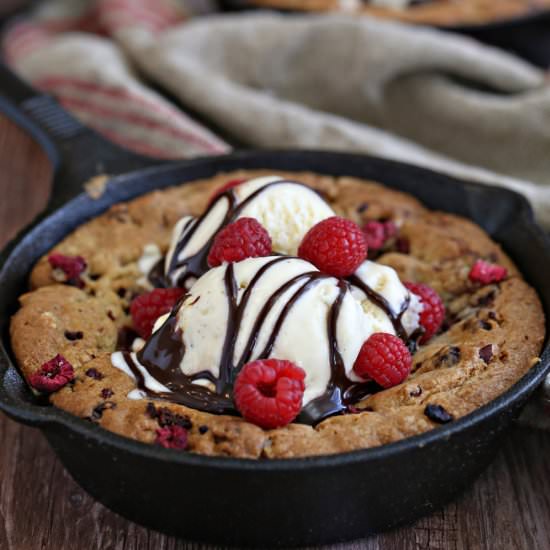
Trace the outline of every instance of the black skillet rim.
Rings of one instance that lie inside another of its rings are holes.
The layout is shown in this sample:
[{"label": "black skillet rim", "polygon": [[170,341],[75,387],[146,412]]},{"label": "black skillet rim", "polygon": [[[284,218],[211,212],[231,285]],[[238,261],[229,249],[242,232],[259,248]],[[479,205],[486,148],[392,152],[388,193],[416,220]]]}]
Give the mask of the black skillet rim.
[{"label": "black skillet rim", "polygon": [[[189,466],[232,470],[257,471],[288,471],[314,468],[339,467],[363,461],[384,459],[411,448],[421,448],[445,439],[483,422],[487,418],[504,412],[514,404],[530,394],[550,371],[550,344],[547,340],[540,356],[540,361],[503,394],[469,414],[447,425],[436,427],[424,433],[381,446],[335,454],[296,458],[263,460],[240,458],[207,456],[190,453],[180,453],[130,439],[107,430],[52,406],[45,407],[28,402],[18,404],[6,389],[8,376],[16,376],[25,384],[2,338],[0,342],[0,375],[2,379],[0,386],[0,410],[47,432],[49,426],[60,425],[100,444],[109,444],[121,451],[140,454],[145,458],[161,460]],[[281,150],[242,151],[212,158],[204,158],[145,169],[140,172],[145,178],[148,172],[158,173],[163,170],[172,170],[174,166],[189,167],[226,161],[250,161],[262,155],[277,154],[284,156],[323,154],[350,160],[375,159],[367,155],[311,150]],[[446,179],[455,184],[488,190],[501,195],[505,194],[520,205],[514,218],[537,239],[550,257],[550,242],[538,225],[534,222],[532,210],[526,199],[514,191],[495,186],[475,183],[444,175]],[[63,211],[79,200],[88,198],[86,193],[82,193],[22,233],[17,239],[15,246],[9,246],[10,252],[0,270],[0,283],[6,276],[6,268],[16,255],[20,247],[27,245],[45,225],[57,223]],[[382,159],[384,163],[422,174],[430,173],[442,175],[431,170],[391,160]],[[122,185],[132,177],[132,173],[111,178],[106,186],[108,190],[117,185]],[[133,198],[152,192],[153,188],[147,191],[136,193]],[[105,208],[123,200],[132,200],[115,198]],[[77,226],[89,219],[85,217]]]}]

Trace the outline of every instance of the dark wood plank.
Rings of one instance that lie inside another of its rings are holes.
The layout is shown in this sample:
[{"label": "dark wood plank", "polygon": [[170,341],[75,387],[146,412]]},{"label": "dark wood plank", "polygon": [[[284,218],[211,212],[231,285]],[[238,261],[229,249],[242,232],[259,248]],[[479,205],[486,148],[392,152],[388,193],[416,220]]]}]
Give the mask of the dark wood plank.
[{"label": "dark wood plank", "polygon": [[40,147],[25,133],[0,113],[0,248],[15,235],[17,231],[29,223],[46,205],[51,189],[52,168],[48,159]]},{"label": "dark wood plank", "polygon": [[[38,430],[20,426],[2,416],[0,423],[0,548],[7,550],[29,550],[40,549],[73,550],[77,548],[111,550],[203,550],[204,546],[186,543],[148,530],[127,521],[105,508],[81,490],[65,471]],[[550,434],[516,427],[511,431],[496,461],[458,501],[411,526],[365,540],[335,547],[343,549],[390,550],[441,550],[550,549]]]}]

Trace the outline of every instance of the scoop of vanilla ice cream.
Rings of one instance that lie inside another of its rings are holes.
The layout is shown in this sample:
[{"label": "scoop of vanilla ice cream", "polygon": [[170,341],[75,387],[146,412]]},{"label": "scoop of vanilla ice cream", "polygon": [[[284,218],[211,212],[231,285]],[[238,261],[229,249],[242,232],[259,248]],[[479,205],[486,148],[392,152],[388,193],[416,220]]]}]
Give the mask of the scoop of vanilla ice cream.
[{"label": "scoop of vanilla ice cream", "polygon": [[[296,255],[299,245],[308,230],[319,222],[334,215],[333,209],[314,191],[303,184],[286,180],[278,176],[268,176],[249,180],[232,189],[237,201],[233,206],[234,215],[229,217],[232,221],[244,217],[256,218],[265,228],[271,236],[274,252],[289,255]],[[220,197],[201,218],[184,217],[178,221],[174,228],[170,245],[165,261],[165,274],[170,277],[172,284],[176,284],[180,275],[185,273],[185,260],[202,252],[217,232],[222,228],[232,206],[226,197]],[[170,267],[175,259],[182,265],[171,272]],[[180,242],[186,244],[177,249]]]},{"label": "scoop of vanilla ice cream", "polygon": [[[270,176],[251,180],[236,187],[235,192],[240,202],[257,193],[255,197],[240,211],[238,217],[251,217],[257,219],[266,229],[272,238],[273,250],[278,253],[289,255],[296,255],[299,246],[303,238],[309,229],[321,221],[335,215],[330,206],[314,191],[305,185],[294,182],[284,180],[276,176]],[[268,184],[276,184],[265,188]]]},{"label": "scoop of vanilla ice cream", "polygon": [[[359,381],[352,371],[355,360],[363,343],[374,332],[396,333],[389,318],[378,306],[368,306],[364,294],[332,277],[323,275],[310,263],[301,259],[284,257],[250,258],[232,265],[224,265],[210,270],[195,283],[177,313],[177,324],[181,331],[185,352],[181,364],[182,371],[188,376],[207,370],[217,378],[228,333],[235,329],[231,350],[233,367],[263,356],[269,342],[273,344],[267,356],[291,361],[306,371],[304,405],[324,393],[331,378],[331,348],[327,320],[339,296],[343,295],[336,317],[335,342],[350,381]],[[384,283],[379,275],[368,280],[378,280],[378,289],[396,301],[400,295],[407,299],[408,292],[391,268],[385,268],[386,277]],[[238,324],[228,329],[235,312],[230,311],[232,302],[227,293],[228,269],[232,269],[236,291],[235,306],[240,309]],[[377,270],[377,264],[370,262],[361,268],[361,275],[367,278],[369,269]]]}]

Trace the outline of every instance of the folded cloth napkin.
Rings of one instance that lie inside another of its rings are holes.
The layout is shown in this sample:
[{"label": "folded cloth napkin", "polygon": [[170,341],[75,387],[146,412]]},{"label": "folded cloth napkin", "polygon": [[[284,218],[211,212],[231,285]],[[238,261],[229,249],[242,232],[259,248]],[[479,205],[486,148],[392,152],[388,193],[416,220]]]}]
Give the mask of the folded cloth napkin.
[{"label": "folded cloth napkin", "polygon": [[114,33],[116,40],[144,72],[190,106],[243,142],[263,146],[303,146],[362,151],[422,164],[471,179],[501,183],[529,196],[540,220],[550,226],[550,188],[541,184],[550,183],[550,88],[541,71],[511,56],[461,37],[432,30],[361,18],[334,16],[289,16],[264,14],[233,17],[221,16],[201,19],[166,30],[161,36],[153,36],[136,28]]},{"label": "folded cloth napkin", "polygon": [[[168,158],[220,153],[229,149],[228,145],[144,83],[138,73],[169,91],[185,105],[240,142],[250,146],[327,148],[361,152],[402,160],[482,182],[499,184],[523,193],[531,201],[539,221],[550,228],[550,85],[543,72],[516,58],[463,37],[431,29],[340,15],[290,17],[266,13],[190,18],[194,15],[215,11],[211,0],[50,0],[28,19],[15,22],[3,36],[3,56],[17,71],[35,85],[55,95],[73,114],[120,144],[146,154]],[[525,415],[526,421],[536,425],[550,424],[541,412],[550,399],[550,380]]]},{"label": "folded cloth napkin", "polygon": [[152,9],[151,2],[141,2],[137,0],[112,0],[97,3],[86,1],[72,0],[40,4],[40,9],[32,19],[15,21],[3,36],[3,55],[5,60],[21,75],[35,86],[57,97],[61,104],[84,122],[119,144],[143,154],[161,158],[177,158],[228,152],[229,146],[205,127],[197,123],[148,86],[141,82],[125,53],[114,41],[108,38],[110,32],[139,22],[140,27],[151,33],[157,33],[186,19],[189,15],[184,10],[167,3],[162,10]]}]

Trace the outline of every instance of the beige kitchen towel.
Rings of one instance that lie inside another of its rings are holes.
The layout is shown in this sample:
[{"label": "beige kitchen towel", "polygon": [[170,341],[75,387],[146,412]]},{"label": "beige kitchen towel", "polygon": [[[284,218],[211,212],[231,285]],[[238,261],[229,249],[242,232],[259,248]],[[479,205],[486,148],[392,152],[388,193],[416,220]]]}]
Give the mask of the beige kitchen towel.
[{"label": "beige kitchen towel", "polygon": [[439,31],[362,18],[339,16],[288,16],[264,14],[230,16],[209,16],[169,28],[159,35],[146,32],[137,22],[112,34],[137,66],[192,108],[247,145],[269,147],[316,147],[366,152],[428,166],[460,176],[504,185],[528,195],[541,221],[550,226],[550,160],[550,88],[543,72],[512,56],[462,37]]}]

